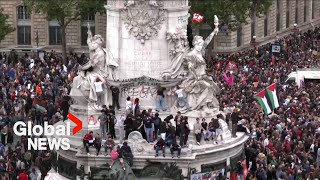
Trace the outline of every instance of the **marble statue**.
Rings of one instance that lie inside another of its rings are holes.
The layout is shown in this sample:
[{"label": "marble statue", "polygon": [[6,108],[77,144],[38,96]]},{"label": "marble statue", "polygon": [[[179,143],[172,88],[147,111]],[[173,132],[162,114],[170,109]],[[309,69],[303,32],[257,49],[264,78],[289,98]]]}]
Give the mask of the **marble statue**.
[{"label": "marble statue", "polygon": [[[163,71],[162,77],[165,79],[174,79],[178,78],[182,79],[181,84],[177,87],[184,89],[185,93],[186,91],[188,101],[190,105],[191,110],[198,110],[207,114],[211,113],[213,108],[218,108],[219,103],[215,96],[220,93],[220,89],[212,79],[206,72],[206,63],[204,57],[205,53],[205,49],[212,39],[219,31],[218,26],[219,24],[217,16],[215,16],[215,23],[214,21],[215,28],[211,34],[204,40],[202,36],[194,36],[193,42],[194,48],[191,49],[185,45],[185,41],[181,41],[181,46],[174,45],[179,48],[178,51],[172,59],[171,68],[164,72]],[[176,36],[182,36],[185,38],[186,31],[178,30]]]},{"label": "marble statue", "polygon": [[107,83],[107,79],[114,78],[114,71],[113,73],[114,68],[118,67],[118,65],[113,59],[111,54],[108,50],[103,48],[104,44],[104,41],[101,35],[93,35],[90,29],[90,25],[88,23],[88,30],[87,34],[88,34],[87,42],[90,54],[90,58],[87,63],[79,67],[80,70],[77,75],[74,79],[72,84],[72,88],[70,94],[74,101],[74,104],[81,104],[79,105],[88,104],[92,105],[97,108],[98,94],[105,94]]}]

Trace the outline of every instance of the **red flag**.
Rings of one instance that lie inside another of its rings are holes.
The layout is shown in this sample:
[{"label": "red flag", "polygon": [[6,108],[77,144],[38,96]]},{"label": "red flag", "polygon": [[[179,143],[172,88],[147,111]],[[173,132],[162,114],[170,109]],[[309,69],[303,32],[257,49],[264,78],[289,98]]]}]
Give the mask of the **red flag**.
[{"label": "red flag", "polygon": [[227,70],[233,71],[237,69],[237,66],[235,62],[233,61],[229,61],[227,65]]},{"label": "red flag", "polygon": [[244,178],[245,180],[248,174],[248,169],[246,164],[246,160],[242,160],[244,161],[242,162],[243,164],[244,174]]},{"label": "red flag", "polygon": [[216,68],[219,69],[220,69],[221,65],[221,62],[220,61],[216,63]]},{"label": "red flag", "polygon": [[196,22],[201,23],[203,21],[204,17],[197,13],[196,12],[193,16],[193,21],[198,21]]},{"label": "red flag", "polygon": [[235,170],[234,172],[231,173],[230,180],[238,180],[237,174]]}]

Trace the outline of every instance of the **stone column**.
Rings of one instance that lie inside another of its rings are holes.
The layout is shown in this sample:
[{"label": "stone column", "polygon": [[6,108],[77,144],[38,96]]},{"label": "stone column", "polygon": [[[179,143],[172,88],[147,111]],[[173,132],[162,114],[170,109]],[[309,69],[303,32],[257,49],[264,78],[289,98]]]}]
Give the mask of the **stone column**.
[{"label": "stone column", "polygon": [[[231,166],[230,162],[230,158],[229,156],[226,160],[226,167],[230,167]],[[230,170],[229,168],[226,173],[228,179],[229,178],[230,178],[231,175]]]}]

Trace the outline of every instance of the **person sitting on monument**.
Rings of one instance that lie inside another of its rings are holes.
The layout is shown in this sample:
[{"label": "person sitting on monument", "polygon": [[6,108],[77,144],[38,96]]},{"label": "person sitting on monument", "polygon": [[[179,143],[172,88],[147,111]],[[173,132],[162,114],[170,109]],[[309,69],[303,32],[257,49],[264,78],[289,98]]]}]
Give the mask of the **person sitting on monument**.
[{"label": "person sitting on monument", "polygon": [[213,122],[213,119],[211,119],[211,121],[208,126],[208,130],[210,134],[208,138],[210,141],[210,137],[212,141],[214,136],[215,138],[215,130]]},{"label": "person sitting on monument", "polygon": [[170,146],[170,151],[173,159],[174,157],[174,152],[177,151],[177,157],[180,158],[181,151],[181,147],[176,141],[175,139],[172,144]]},{"label": "person sitting on monument", "polygon": [[83,139],[83,144],[86,149],[87,154],[89,155],[89,146],[92,146],[93,144],[94,139],[93,136],[93,131],[88,132],[90,133],[85,134],[84,138]]},{"label": "person sitting on monument", "polygon": [[105,142],[104,144],[105,150],[106,156],[109,148],[110,149],[110,153],[111,152],[115,145],[115,143],[111,136],[108,136],[108,138]]},{"label": "person sitting on monument", "polygon": [[156,152],[155,158],[156,156],[157,158],[159,150],[162,150],[163,154],[163,157],[165,157],[165,150],[166,146],[165,142],[161,137],[154,146],[154,148]]},{"label": "person sitting on monument", "polygon": [[96,148],[97,154],[96,154],[98,157],[101,148],[102,142],[102,140],[99,134],[100,133],[97,133],[94,140],[94,147]]},{"label": "person sitting on monument", "polygon": [[124,159],[126,159],[130,167],[131,166],[133,165],[133,154],[131,149],[130,146],[129,147],[126,141],[124,142],[123,143],[121,148],[121,152]]}]

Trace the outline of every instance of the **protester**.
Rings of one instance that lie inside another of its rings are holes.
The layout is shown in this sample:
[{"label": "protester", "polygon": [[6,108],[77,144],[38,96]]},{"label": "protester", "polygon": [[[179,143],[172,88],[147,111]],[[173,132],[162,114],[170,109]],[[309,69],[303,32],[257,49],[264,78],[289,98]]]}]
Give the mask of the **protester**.
[{"label": "protester", "polygon": [[177,157],[180,158],[181,150],[181,146],[175,141],[177,140],[174,140],[170,147],[170,151],[173,159],[174,157],[174,153],[176,150],[177,153]]},{"label": "protester", "polygon": [[155,158],[156,157],[159,155],[159,150],[161,150],[164,158],[165,156],[165,152],[166,146],[165,142],[161,137],[154,146],[154,148],[156,152]]},{"label": "protester", "polygon": [[202,127],[200,123],[200,118],[196,118],[196,123],[194,124],[194,128],[193,128],[195,136],[196,136],[196,140],[198,145],[202,145],[200,144],[202,135],[201,136]]},{"label": "protester", "polygon": [[90,133],[85,134],[84,138],[83,139],[83,144],[85,148],[88,155],[89,155],[89,147],[94,145],[93,131],[88,132]]},{"label": "protester", "polygon": [[119,100],[119,96],[120,92],[119,88],[115,86],[111,86],[110,88],[112,93],[112,105],[113,107],[118,109],[119,111],[120,109]]},{"label": "protester", "polygon": [[97,157],[98,156],[102,145],[102,140],[99,134],[100,133],[97,133],[94,139],[94,147],[95,147],[97,152],[96,153]]},{"label": "protester", "polygon": [[110,153],[112,151],[115,146],[115,143],[111,136],[109,136],[107,140],[106,140],[104,145],[106,154],[107,154],[108,150],[110,150]]},{"label": "protester", "polygon": [[[320,155],[319,145],[320,89],[319,80],[301,82],[301,88],[297,87],[295,83],[285,83],[288,74],[295,71],[299,68],[319,69],[320,63],[318,54],[320,27],[314,29],[304,33],[300,32],[280,39],[276,42],[281,45],[281,52],[277,54],[271,53],[271,43],[231,54],[218,54],[208,61],[208,67],[221,90],[218,96],[219,102],[219,109],[224,110],[234,108],[233,112],[227,113],[225,120],[232,123],[232,137],[237,138],[237,131],[242,131],[251,136],[245,146],[246,161],[249,172],[248,177],[260,179],[293,179],[315,179],[319,177]],[[53,51],[45,55],[44,61],[40,61],[38,57],[32,57],[27,54],[21,58],[13,50],[9,56],[4,57],[7,63],[0,66],[0,96],[1,144],[7,149],[0,152],[4,160],[0,165],[0,169],[8,172],[11,178],[16,178],[23,171],[30,169],[30,164],[34,163],[44,175],[50,166],[44,167],[44,163],[50,161],[50,157],[37,151],[28,152],[26,137],[22,137],[18,143],[12,135],[12,126],[17,121],[31,121],[33,125],[42,125],[46,120],[50,124],[66,119],[69,106],[69,101],[66,95],[70,92],[72,77],[77,75],[80,63],[84,63],[86,58],[84,54],[79,57],[73,54],[68,57],[68,68],[64,66],[61,58]],[[171,134],[178,135],[183,146],[187,144],[189,131],[185,118],[180,114],[174,119],[176,123],[173,127],[169,121],[173,118],[157,119],[157,113],[152,120],[154,127],[154,139],[157,139],[157,128],[164,143],[170,139],[170,144],[175,144],[176,137]],[[144,118],[151,115],[142,115],[138,97],[128,97],[126,103],[126,117],[122,117],[126,140],[132,131],[148,132],[141,128],[145,126]],[[277,82],[277,92],[280,106],[270,115],[265,115],[254,96],[258,92],[273,83]],[[213,137],[218,138],[221,131],[217,123],[210,122],[209,124],[203,119],[201,125],[202,135],[207,144]],[[166,93],[164,88],[160,86],[157,90],[157,106],[158,111],[165,110]],[[88,145],[93,138],[86,137],[83,144],[88,151]],[[109,109],[112,115],[115,115],[113,108],[119,109],[118,103],[114,101],[113,107]],[[102,106],[109,117],[107,106]],[[183,93],[178,91],[176,94],[181,98]],[[104,137],[105,130],[101,129],[101,136]],[[110,125],[116,124],[116,118]],[[115,133],[111,132],[111,136],[115,137]],[[150,132],[145,138],[150,138]],[[11,169],[6,170],[6,164]]]}]

